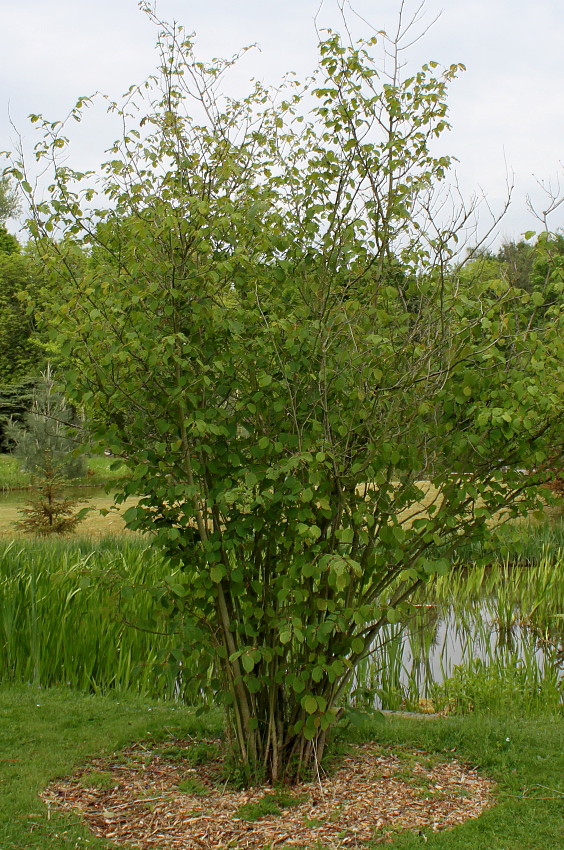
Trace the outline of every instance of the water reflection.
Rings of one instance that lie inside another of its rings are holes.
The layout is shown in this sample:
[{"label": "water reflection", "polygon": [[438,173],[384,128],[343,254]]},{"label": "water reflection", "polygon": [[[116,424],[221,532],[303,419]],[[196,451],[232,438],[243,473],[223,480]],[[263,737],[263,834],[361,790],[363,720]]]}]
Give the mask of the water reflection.
[{"label": "water reflection", "polygon": [[416,708],[421,701],[436,698],[437,688],[460,669],[487,668],[496,671],[503,678],[504,672],[520,668],[534,682],[540,682],[546,674],[553,676],[555,682],[564,683],[564,642],[561,615],[555,615],[551,630],[532,622],[517,605],[513,607],[509,618],[505,607],[499,605],[499,600],[490,597],[460,606],[431,604],[420,607],[414,619],[407,625],[388,625],[373,646],[372,658],[360,666],[354,685],[366,694],[377,708]]}]

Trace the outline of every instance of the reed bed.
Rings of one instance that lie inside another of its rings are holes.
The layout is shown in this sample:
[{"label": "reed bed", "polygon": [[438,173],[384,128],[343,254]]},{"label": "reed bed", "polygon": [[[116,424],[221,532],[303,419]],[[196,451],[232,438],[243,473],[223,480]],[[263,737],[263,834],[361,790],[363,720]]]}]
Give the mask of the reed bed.
[{"label": "reed bed", "polygon": [[[556,546],[564,535],[560,526],[532,526],[525,553],[507,549],[507,537],[500,548],[470,564],[461,557],[448,576],[436,578],[415,600],[415,613],[407,623],[390,625],[384,629],[372,655],[359,666],[351,691],[351,702],[357,706],[396,709],[432,708],[465,711],[489,705],[522,712],[548,706],[557,711],[561,703],[564,653],[564,549]],[[202,703],[203,696],[190,681],[191,665],[189,639],[169,631],[170,625],[156,601],[155,587],[174,584],[174,577],[161,555],[139,536],[122,534],[100,539],[80,538],[61,540],[0,540],[0,682],[31,683],[45,687],[63,683],[85,692],[128,691],[149,697]]]},{"label": "reed bed", "polygon": [[477,565],[486,566],[497,565],[505,561],[513,565],[536,565],[546,554],[554,555],[560,550],[564,550],[564,514],[561,508],[549,508],[540,520],[528,519],[506,523],[495,529],[495,533],[487,545],[469,542],[461,545],[456,554],[456,560],[461,565]]},{"label": "reed bed", "polygon": [[94,542],[88,539],[67,541],[19,540],[0,544],[0,681],[16,683],[30,682],[43,687],[65,684],[82,691],[103,692],[112,689],[133,691],[149,697],[194,699],[196,695],[188,681],[181,685],[177,660],[180,637],[167,633],[167,621],[156,610],[151,588],[166,579],[169,572],[160,554],[134,538],[109,538]]},{"label": "reed bed", "polygon": [[467,711],[476,709],[503,710],[520,713],[561,709],[564,687],[564,551],[542,544],[535,560],[519,561],[508,555],[498,563],[459,566],[426,587],[415,600],[415,612],[408,622],[385,627],[370,656],[359,666],[352,690],[353,701],[360,706],[376,705],[385,709],[417,709]]}]

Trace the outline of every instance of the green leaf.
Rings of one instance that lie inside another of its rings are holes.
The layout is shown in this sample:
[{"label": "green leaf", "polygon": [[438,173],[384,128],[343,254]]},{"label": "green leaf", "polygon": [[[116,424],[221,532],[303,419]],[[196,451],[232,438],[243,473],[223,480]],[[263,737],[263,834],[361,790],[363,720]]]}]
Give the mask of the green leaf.
[{"label": "green leaf", "polygon": [[255,661],[251,653],[246,653],[241,656],[242,665],[244,669],[247,673],[251,672],[255,666]]},{"label": "green leaf", "polygon": [[286,644],[290,642],[292,635],[291,630],[286,628],[281,630],[279,636],[279,640],[281,644]]},{"label": "green leaf", "polygon": [[397,610],[393,608],[389,608],[386,613],[387,619],[390,624],[395,624],[400,622],[401,616]]},{"label": "green leaf", "polygon": [[311,675],[314,682],[320,682],[322,679],[324,675],[324,671],[322,667],[318,666],[313,669],[313,670]]},{"label": "green leaf", "polygon": [[216,565],[210,569],[210,577],[214,583],[220,583],[225,575],[225,571],[224,567]]},{"label": "green leaf", "polygon": [[364,640],[359,637],[355,637],[351,644],[351,649],[353,653],[357,654],[361,653],[364,649]]},{"label": "green leaf", "polygon": [[132,506],[124,511],[122,516],[125,522],[129,523],[138,519],[139,512],[137,506]]},{"label": "green leaf", "polygon": [[305,695],[301,700],[301,704],[304,710],[310,715],[314,713],[318,710],[318,702],[315,696],[309,695]]}]

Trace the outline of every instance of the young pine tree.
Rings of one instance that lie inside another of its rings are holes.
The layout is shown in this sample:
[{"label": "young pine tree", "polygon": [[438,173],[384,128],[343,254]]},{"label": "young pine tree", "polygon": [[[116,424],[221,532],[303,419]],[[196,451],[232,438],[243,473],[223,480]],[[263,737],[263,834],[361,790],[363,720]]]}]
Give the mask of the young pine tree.
[{"label": "young pine tree", "polygon": [[64,485],[70,480],[82,477],[86,472],[85,455],[77,453],[78,444],[71,431],[77,428],[76,416],[62,395],[56,391],[52,374],[49,367],[37,385],[31,410],[25,416],[22,424],[10,423],[7,429],[8,440],[15,446],[13,453],[23,469],[31,473],[33,477],[33,494],[21,510],[23,518],[15,524],[25,532],[43,535],[67,533],[73,531],[85,516],[86,510],[75,511],[82,499],[68,498],[64,495]]}]

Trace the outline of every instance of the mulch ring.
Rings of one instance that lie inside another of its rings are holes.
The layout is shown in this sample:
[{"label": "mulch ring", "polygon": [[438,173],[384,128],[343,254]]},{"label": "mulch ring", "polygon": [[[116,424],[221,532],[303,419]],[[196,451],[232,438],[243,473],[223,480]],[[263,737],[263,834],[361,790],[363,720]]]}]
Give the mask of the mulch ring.
[{"label": "mulch ring", "polygon": [[68,778],[52,783],[41,796],[51,808],[79,813],[96,834],[119,843],[162,850],[217,850],[221,848],[270,849],[323,847],[333,849],[359,846],[367,840],[383,843],[401,830],[436,831],[479,816],[492,802],[493,783],[457,760],[404,747],[384,748],[374,742],[350,748],[333,773],[286,790],[263,787],[235,791],[228,789],[220,742],[191,739],[173,739],[164,743],[137,743],[109,757],[95,759]]}]

